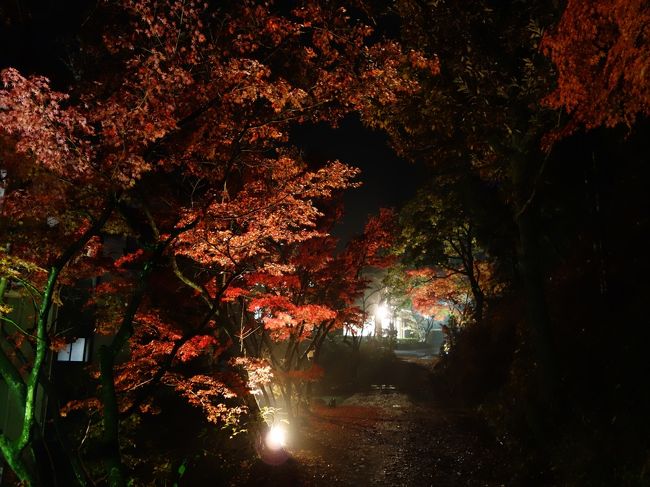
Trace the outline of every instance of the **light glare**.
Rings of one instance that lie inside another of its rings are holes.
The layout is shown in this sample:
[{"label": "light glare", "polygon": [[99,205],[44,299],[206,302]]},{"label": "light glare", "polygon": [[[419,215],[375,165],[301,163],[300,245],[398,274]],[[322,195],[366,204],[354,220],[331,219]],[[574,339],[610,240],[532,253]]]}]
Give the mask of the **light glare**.
[{"label": "light glare", "polygon": [[388,317],[389,314],[387,305],[385,303],[379,304],[376,309],[376,317],[383,323],[387,321]]},{"label": "light glare", "polygon": [[275,425],[271,427],[266,436],[266,443],[269,448],[273,450],[278,450],[284,448],[286,445],[286,430],[280,425]]}]

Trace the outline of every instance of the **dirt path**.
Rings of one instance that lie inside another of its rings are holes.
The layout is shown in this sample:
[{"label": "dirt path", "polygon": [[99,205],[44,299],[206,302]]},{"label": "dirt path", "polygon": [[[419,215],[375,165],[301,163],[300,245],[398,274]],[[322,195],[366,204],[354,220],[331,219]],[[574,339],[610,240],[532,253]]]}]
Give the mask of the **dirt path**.
[{"label": "dirt path", "polygon": [[492,487],[510,485],[505,450],[488,433],[480,421],[466,413],[435,407],[430,388],[427,369],[413,361],[398,360],[382,375],[383,383],[374,385],[370,390],[352,395],[334,407],[323,405],[315,406],[312,413],[299,424],[295,425],[290,447],[291,458],[281,466],[261,468],[251,473],[248,485],[271,486],[366,486],[461,486]]}]

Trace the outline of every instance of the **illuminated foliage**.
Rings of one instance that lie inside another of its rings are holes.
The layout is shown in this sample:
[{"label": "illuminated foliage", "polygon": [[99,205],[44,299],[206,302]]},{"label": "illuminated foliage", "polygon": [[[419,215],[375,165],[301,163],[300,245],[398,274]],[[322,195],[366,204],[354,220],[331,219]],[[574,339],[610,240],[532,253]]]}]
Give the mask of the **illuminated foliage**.
[{"label": "illuminated foliage", "polygon": [[[335,240],[327,235],[328,228],[335,222],[331,215],[325,215],[317,228],[322,235],[283,248],[280,254],[283,258],[280,267],[284,270],[278,274],[277,267],[271,272],[258,272],[245,276],[251,291],[247,295],[247,310],[258,319],[247,325],[249,339],[264,344],[262,348],[248,347],[269,360],[286,402],[290,401],[294,388],[301,393],[305,384],[320,378],[324,370],[317,364],[321,348],[329,333],[344,327],[351,328],[361,326],[365,318],[355,304],[367,285],[361,271],[368,266],[382,266],[389,260],[384,254],[391,244],[392,212],[383,209],[378,216],[370,219],[363,235],[349,242],[345,249],[337,255]],[[292,408],[289,402],[285,407]]]},{"label": "illuminated foliage", "polygon": [[[288,251],[315,241],[327,241],[326,230],[319,228],[320,203],[353,185],[357,170],[335,161],[320,168],[309,168],[287,138],[292,124],[311,122],[337,123],[345,115],[355,111],[367,120],[419,89],[418,77],[437,69],[419,51],[404,51],[396,42],[375,40],[371,27],[341,6],[309,1],[293,9],[252,1],[222,4],[122,0],[100,2],[78,34],[84,48],[75,53],[75,81],[69,88],[55,90],[43,76],[26,76],[11,68],[2,71],[0,93],[0,145],[8,175],[0,222],[3,244],[11,244],[11,257],[44,269],[56,268],[47,284],[40,275],[31,284],[44,291],[39,327],[45,345],[45,311],[49,311],[56,290],[86,287],[91,278],[100,278],[85,306],[97,319],[97,331],[113,339],[100,349],[97,397],[75,399],[63,412],[101,405],[103,466],[109,482],[121,486],[126,480],[121,454],[120,422],[126,413],[158,411],[152,399],[161,386],[168,386],[193,405],[201,408],[209,420],[233,422],[247,407],[247,393],[234,374],[217,373],[236,352],[227,350],[245,297],[267,300],[266,327],[276,340],[292,336],[298,344],[314,329],[324,336],[331,326],[342,326],[342,309],[349,307],[353,296],[329,286],[331,297],[315,297],[314,292],[343,271],[334,269],[329,246],[321,264],[294,261]],[[299,298],[295,288],[269,283],[265,299],[252,276],[280,277],[306,285],[309,281],[295,274],[296,269],[314,269],[318,285],[307,299]],[[34,362],[28,390],[34,390],[45,350],[38,341],[39,362]],[[13,469],[22,461],[7,449],[2,449]],[[33,422],[29,418],[24,441],[30,443]],[[256,367],[265,368],[262,361],[248,364],[254,378]],[[369,260],[379,247],[366,250]],[[16,471],[28,483],[30,474]]]},{"label": "illuminated foliage", "polygon": [[557,66],[557,88],[543,101],[550,107],[563,108],[571,115],[572,121],[564,132],[574,131],[577,126],[583,126],[588,129],[603,126],[612,127],[622,123],[631,126],[639,115],[650,115],[650,11],[646,2],[642,0],[596,1],[569,0],[558,25],[544,36],[541,47]]},{"label": "illuminated foliage", "polygon": [[416,197],[403,208],[400,220],[400,234],[394,250],[406,264],[420,270],[412,276],[420,278],[420,283],[413,287],[418,291],[413,297],[413,304],[420,309],[421,314],[433,315],[422,311],[428,308],[437,306],[436,301],[447,301],[451,307],[464,313],[472,308],[476,322],[482,320],[490,272],[486,272],[489,260],[487,253],[478,241],[479,231],[475,224],[477,220],[475,210],[456,193],[457,186],[438,183],[419,191]]}]

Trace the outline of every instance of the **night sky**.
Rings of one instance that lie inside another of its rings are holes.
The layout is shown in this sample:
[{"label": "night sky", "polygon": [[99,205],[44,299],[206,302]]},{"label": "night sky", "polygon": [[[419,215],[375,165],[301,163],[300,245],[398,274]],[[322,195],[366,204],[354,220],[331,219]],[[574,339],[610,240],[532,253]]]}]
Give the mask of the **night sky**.
[{"label": "night sky", "polygon": [[361,169],[359,180],[363,183],[360,188],[348,190],[344,195],[345,213],[343,219],[334,229],[334,234],[341,239],[343,243],[351,237],[362,232],[369,215],[376,213],[380,207],[393,207],[397,208],[414,195],[416,189],[422,182],[425,172],[423,168],[406,162],[398,157],[389,145],[386,136],[378,132],[365,128],[357,117],[348,117],[336,129],[323,124],[298,126],[292,132],[292,142],[302,149],[306,160],[319,165],[335,159]]}]

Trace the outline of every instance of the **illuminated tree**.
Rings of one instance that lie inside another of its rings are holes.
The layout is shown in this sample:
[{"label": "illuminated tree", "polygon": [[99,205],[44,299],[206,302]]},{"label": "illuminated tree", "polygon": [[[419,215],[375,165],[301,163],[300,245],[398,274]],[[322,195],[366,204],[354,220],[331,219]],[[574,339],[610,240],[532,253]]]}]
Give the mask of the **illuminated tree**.
[{"label": "illuminated tree", "polygon": [[[14,69],[3,70],[0,94],[0,142],[8,175],[1,220],[3,244],[11,244],[11,262],[25,262],[33,270],[23,281],[39,294],[34,359],[29,368],[24,396],[14,368],[3,367],[3,380],[17,384],[13,392],[26,407],[24,434],[13,447],[8,440],[2,443],[3,454],[23,482],[35,483],[28,467],[34,419],[30,409],[48,341],[57,343],[56,329],[47,333],[45,320],[60,287],[73,289],[92,277],[102,277],[88,305],[97,315],[99,331],[113,337],[100,351],[99,395],[69,404],[66,412],[81,408],[102,408],[104,466],[111,485],[125,485],[126,475],[120,452],[120,419],[135,411],[156,411],[150,397],[162,383],[205,410],[208,420],[221,421],[236,409],[228,399],[241,389],[236,380],[209,370],[227,360],[228,334],[233,331],[237,310],[229,301],[256,285],[249,276],[287,273],[283,250],[323,236],[315,226],[320,214],[314,203],[348,187],[357,171],[337,162],[310,171],[287,139],[291,124],[324,121],[335,124],[350,111],[369,115],[418,90],[418,74],[436,68],[417,52],[403,52],[397,42],[371,42],[372,29],[340,7],[312,1],[290,10],[253,1],[217,6],[181,2],[123,1],[101,3],[78,33],[83,48],[75,52],[76,80],[65,94],[52,89],[46,78],[22,75]],[[334,316],[324,303],[294,303],[291,291],[283,301],[303,324],[320,328]],[[101,246],[111,236],[128,236],[132,249],[120,259]],[[175,306],[174,278],[188,289],[181,297],[194,305]],[[199,374],[186,374],[182,364],[194,361],[206,364]],[[130,357],[124,364],[120,359],[128,348]],[[17,279],[17,274],[6,272],[4,278]],[[277,301],[273,313],[281,312]]]},{"label": "illuminated tree", "polygon": [[[461,202],[454,197],[454,193],[445,193],[441,184],[431,188],[420,190],[418,194],[402,211],[399,242],[395,249],[397,253],[402,255],[403,260],[412,266],[427,268],[433,266],[440,271],[429,277],[438,282],[444,281],[457,284],[473,297],[470,306],[473,310],[474,321],[478,322],[482,320],[485,301],[484,278],[483,271],[488,258],[478,242],[478,233],[475,227],[476,218],[464,209]],[[451,301],[459,304],[457,298]]]},{"label": "illuminated tree", "polygon": [[571,123],[561,132],[567,134],[582,125],[588,129],[600,126],[612,127],[622,123],[631,126],[639,115],[650,115],[650,35],[648,31],[650,12],[646,3],[641,0],[601,1],[580,1],[570,0],[567,4],[559,23],[544,36],[541,47],[556,65],[557,73],[557,88],[543,100],[551,108],[564,108],[571,116]]},{"label": "illuminated tree", "polygon": [[272,367],[276,385],[280,387],[288,414],[293,415],[293,396],[296,391],[302,400],[308,395],[309,383],[321,377],[323,371],[319,364],[321,349],[329,333],[336,330],[361,327],[365,316],[355,305],[367,283],[361,272],[366,266],[381,266],[386,259],[384,255],[390,244],[392,212],[383,209],[378,216],[370,219],[363,235],[351,241],[341,253],[336,253],[336,240],[327,235],[329,228],[335,223],[338,212],[324,217],[317,228],[320,233],[306,240],[283,246],[278,250],[280,260],[275,267],[244,275],[245,287],[225,298],[230,301],[245,298],[247,314],[242,309],[234,315],[246,320],[239,334],[240,339],[248,354],[266,360]]}]

